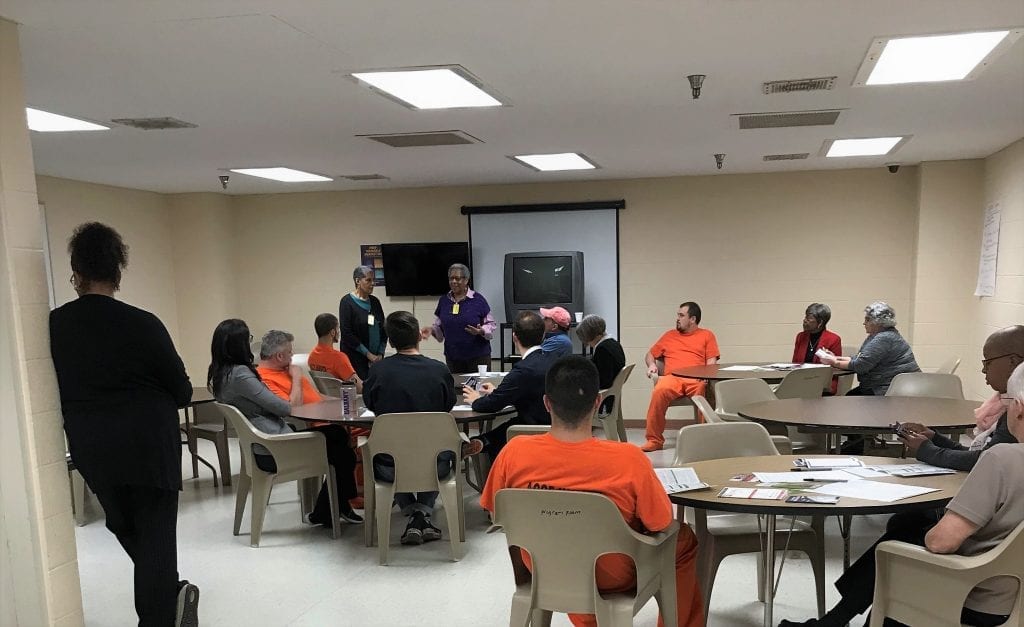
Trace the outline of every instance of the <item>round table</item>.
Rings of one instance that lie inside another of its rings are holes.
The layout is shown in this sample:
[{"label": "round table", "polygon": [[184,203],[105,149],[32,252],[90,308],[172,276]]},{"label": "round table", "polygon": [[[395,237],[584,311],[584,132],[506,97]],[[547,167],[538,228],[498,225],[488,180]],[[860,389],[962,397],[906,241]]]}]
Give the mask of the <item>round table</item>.
[{"label": "round table", "polygon": [[[722,487],[753,487],[758,484],[730,481],[731,477],[752,472],[780,472],[793,470],[793,461],[800,455],[779,455],[775,456],[745,457],[711,460],[686,464],[695,471],[700,479],[713,489],[670,494],[669,499],[676,505],[708,510],[764,515],[766,520],[763,568],[764,596],[765,601],[764,620],[765,627],[772,627],[776,517],[780,515],[858,515],[887,513],[941,507],[955,496],[967,475],[962,472],[946,475],[907,478],[889,477],[870,480],[875,481],[938,488],[938,492],[932,492],[889,503],[842,497],[836,505],[819,505],[788,503],[784,501],[723,498],[716,496]],[[857,456],[867,465],[898,465],[906,462],[897,458]]]},{"label": "round table", "polygon": [[[673,370],[671,374],[678,377],[709,381],[717,381],[739,379],[762,379],[769,383],[782,381],[788,373],[799,368],[783,370],[765,368],[769,362],[726,363],[692,366]],[[833,368],[833,376],[842,376],[855,374],[851,371]],[[724,369],[734,366],[742,366],[759,367],[755,370],[728,370]],[[798,369],[829,367],[818,364],[810,364]]]},{"label": "round table", "polygon": [[951,430],[975,427],[974,410],[981,405],[975,401],[922,397],[855,396],[809,399],[788,399],[753,403],[739,408],[738,415],[753,421],[799,427],[807,431],[825,432],[835,439],[835,451],[839,452],[839,434],[848,432],[881,433],[890,432],[890,425],[896,422],[917,422],[937,430]]},{"label": "round table", "polygon": [[[301,420],[329,422],[333,424],[368,427],[372,428],[374,417],[361,417],[364,407],[359,401],[357,416],[353,418],[346,418],[342,416],[342,399],[326,398],[323,401],[293,406],[291,410],[291,417]],[[457,424],[467,426],[472,423],[483,422],[510,415],[516,412],[513,407],[507,407],[495,412],[482,413],[469,410],[455,409],[450,412],[453,416]]]}]

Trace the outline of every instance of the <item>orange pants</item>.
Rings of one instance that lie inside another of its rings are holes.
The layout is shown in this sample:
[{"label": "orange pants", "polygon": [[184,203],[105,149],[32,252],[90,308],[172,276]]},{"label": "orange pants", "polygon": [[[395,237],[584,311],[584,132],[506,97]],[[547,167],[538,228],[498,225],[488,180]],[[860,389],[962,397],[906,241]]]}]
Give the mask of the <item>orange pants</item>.
[{"label": "orange pants", "polygon": [[646,420],[646,439],[663,445],[665,440],[664,433],[666,422],[666,411],[672,401],[678,398],[705,394],[706,382],[698,380],[683,378],[670,375],[666,375],[658,378],[652,393]]},{"label": "orange pants", "polygon": [[[704,623],[702,598],[696,574],[697,540],[689,526],[681,525],[675,550],[678,627],[703,627]],[[607,555],[598,559],[596,570],[597,584],[600,591],[606,593],[629,592],[636,586],[636,576],[634,564],[629,558],[619,555]],[[597,623],[595,615],[589,614],[569,614],[570,621],[577,627],[596,627]],[[658,626],[663,627],[663,622],[659,616]]]}]

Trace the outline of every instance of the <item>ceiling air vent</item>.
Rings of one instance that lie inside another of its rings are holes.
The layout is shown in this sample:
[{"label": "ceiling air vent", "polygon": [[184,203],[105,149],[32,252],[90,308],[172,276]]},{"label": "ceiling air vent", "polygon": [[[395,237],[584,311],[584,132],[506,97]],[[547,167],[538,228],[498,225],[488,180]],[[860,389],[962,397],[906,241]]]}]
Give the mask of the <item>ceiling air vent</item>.
[{"label": "ceiling air vent", "polygon": [[351,181],[355,181],[359,182],[366,181],[385,181],[390,180],[390,177],[375,173],[373,174],[364,174],[344,175],[340,175],[339,178],[345,179]]},{"label": "ceiling air vent", "polygon": [[782,93],[807,92],[809,91],[832,90],[837,76],[825,77],[808,78],[788,80],[770,81],[763,83],[763,94],[768,95]]},{"label": "ceiling air vent", "polygon": [[442,146],[458,145],[482,143],[479,139],[459,130],[440,131],[396,134],[382,134],[360,135],[356,137],[364,137],[395,148]]},{"label": "ceiling air vent", "polygon": [[153,118],[126,118],[112,119],[111,122],[117,124],[145,130],[161,130],[191,128],[196,128],[198,125],[170,117],[155,117]]},{"label": "ceiling air vent", "polygon": [[841,111],[837,110],[821,110],[813,111],[732,114],[739,119],[739,126],[740,130],[755,129],[834,125]]},{"label": "ceiling air vent", "polygon": [[801,160],[809,158],[809,153],[791,153],[781,154],[763,155],[763,161],[773,161],[796,160]]}]

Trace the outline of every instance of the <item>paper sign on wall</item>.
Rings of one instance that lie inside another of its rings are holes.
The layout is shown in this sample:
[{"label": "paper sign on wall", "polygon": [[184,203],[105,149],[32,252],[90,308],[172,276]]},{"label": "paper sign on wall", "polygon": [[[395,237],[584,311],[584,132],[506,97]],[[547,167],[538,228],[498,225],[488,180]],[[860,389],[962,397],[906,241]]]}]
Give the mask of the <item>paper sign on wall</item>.
[{"label": "paper sign on wall", "polygon": [[374,283],[375,287],[380,287],[385,285],[384,269],[383,270],[381,244],[367,245],[360,245],[361,265],[367,266],[373,269],[374,273]]},{"label": "paper sign on wall", "polygon": [[977,283],[974,296],[994,296],[995,288],[998,254],[1001,211],[998,203],[992,203],[986,207],[984,219],[982,239]]}]

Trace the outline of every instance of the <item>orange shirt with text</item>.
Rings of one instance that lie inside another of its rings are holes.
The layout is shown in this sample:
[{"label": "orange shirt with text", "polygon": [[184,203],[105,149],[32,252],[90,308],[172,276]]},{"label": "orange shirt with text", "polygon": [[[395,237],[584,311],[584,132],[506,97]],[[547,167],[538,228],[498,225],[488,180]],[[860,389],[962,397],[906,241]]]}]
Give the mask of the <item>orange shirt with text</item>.
[{"label": "orange shirt with text", "polygon": [[684,334],[674,329],[663,334],[651,348],[650,353],[655,359],[663,358],[665,363],[664,373],[668,374],[677,369],[693,366],[705,365],[709,359],[714,359],[721,356],[715,335],[708,329],[698,328],[691,333]]},{"label": "orange shirt with text", "polygon": [[332,347],[317,344],[309,354],[307,363],[310,369],[326,373],[333,377],[345,381],[349,380],[356,374],[347,355]]}]

